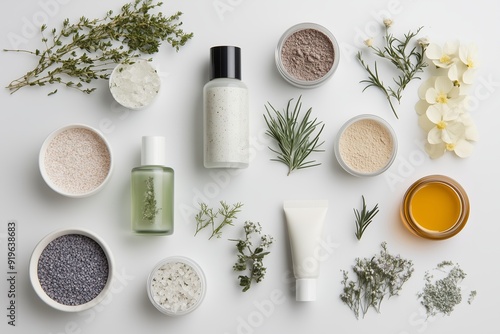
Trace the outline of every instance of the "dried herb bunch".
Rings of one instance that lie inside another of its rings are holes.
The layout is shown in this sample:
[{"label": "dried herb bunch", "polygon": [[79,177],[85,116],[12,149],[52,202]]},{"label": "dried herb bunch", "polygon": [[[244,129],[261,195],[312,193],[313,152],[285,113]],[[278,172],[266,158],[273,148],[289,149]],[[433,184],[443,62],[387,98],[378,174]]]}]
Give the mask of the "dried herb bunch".
[{"label": "dried herb bunch", "polygon": [[150,176],[145,181],[144,205],[143,208],[143,219],[151,223],[154,223],[157,215],[161,209],[157,207],[157,203],[155,191],[154,178]]},{"label": "dried herb bunch", "polygon": [[376,56],[389,61],[398,74],[392,80],[396,87],[385,85],[379,74],[377,63],[375,60],[373,70],[362,58],[362,53],[360,50],[356,56],[360,63],[368,73],[368,78],[359,82],[367,84],[363,91],[370,87],[376,87],[384,93],[396,118],[399,118],[394,106],[393,99],[400,103],[402,98],[402,93],[409,83],[414,79],[421,79],[416,75],[423,70],[427,65],[424,60],[424,54],[428,43],[421,38],[416,45],[412,45],[412,41],[418,34],[423,27],[418,28],[415,32],[410,31],[401,39],[396,38],[389,30],[393,23],[391,19],[385,19],[383,23],[385,28],[384,43],[383,47],[378,47],[373,45],[373,39],[366,40],[365,43],[373,52]]},{"label": "dried herb bunch", "polygon": [[[313,160],[306,160],[312,152],[324,152],[318,148],[325,142],[320,142],[319,137],[325,125],[315,119],[310,119],[312,108],[309,108],[302,118],[299,119],[301,106],[301,98],[300,96],[292,111],[290,108],[292,99],[290,99],[287,105],[286,110],[282,113],[278,111],[268,102],[269,106],[273,112],[272,114],[267,106],[265,106],[267,112],[264,116],[268,128],[266,134],[277,141],[279,149],[278,150],[270,148],[271,151],[277,154],[277,158],[270,160],[282,162],[289,167],[288,176],[293,170],[306,168],[321,165]],[[318,127],[320,129],[314,134]]]},{"label": "dried herb bunch", "polygon": [[[245,239],[230,239],[236,242],[236,246],[238,253],[238,259],[233,267],[234,271],[249,271],[249,275],[239,275],[238,277],[240,284],[243,288],[242,291],[244,292],[250,289],[252,282],[258,283],[264,279],[267,269],[263,263],[263,258],[271,252],[265,250],[268,250],[275,239],[269,235],[262,235],[262,229],[260,224],[247,221],[244,224]],[[258,238],[259,240],[259,245],[254,246],[253,242]]]},{"label": "dried herb bunch", "polygon": [[387,245],[384,241],[381,245],[382,249],[380,253],[370,258],[356,258],[355,264],[352,268],[356,276],[355,280],[349,280],[348,272],[343,270],[343,278],[342,282],[343,287],[343,291],[340,298],[354,313],[358,320],[360,315],[364,317],[370,307],[380,312],[381,304],[385,297],[389,298],[399,294],[403,285],[411,276],[414,270],[412,261],[401,258],[399,255],[394,256],[388,253],[387,249]]},{"label": "dried herb bunch", "polygon": [[[77,89],[88,94],[96,89],[87,85],[96,79],[108,79],[115,64],[121,62],[128,62],[141,54],[152,54],[157,53],[162,42],[166,41],[178,51],[194,34],[186,33],[179,27],[183,24],[179,20],[182,14],[178,12],[170,16],[164,16],[161,12],[151,13],[154,9],[159,8],[163,3],[154,3],[150,0],[136,0],[121,7],[121,12],[115,15],[110,9],[102,19],[89,19],[82,16],[76,24],[65,19],[60,30],[54,28],[47,35],[47,25],[41,25],[42,41],[44,48],[33,51],[25,50],[3,50],[30,54],[38,58],[37,66],[24,75],[10,83],[7,88],[13,93],[26,86],[44,86],[48,84],[60,84]],[[49,93],[49,95],[56,93],[57,89]]]},{"label": "dried herb bunch", "polygon": [[[197,222],[195,236],[202,230],[209,226],[210,226],[212,231],[211,236],[208,238],[211,239],[215,236],[219,239],[221,237],[223,228],[228,225],[233,225],[233,222],[239,212],[240,212],[243,205],[242,203],[238,203],[231,205],[228,204],[224,201],[220,201],[220,208],[216,211],[212,208],[208,207],[207,203],[200,203],[200,210],[195,216],[196,224]],[[222,219],[218,223],[219,218],[219,214]]]},{"label": "dried herb bunch", "polygon": [[[424,276],[425,284],[423,290],[417,294],[417,296],[425,308],[428,318],[439,314],[444,315],[450,315],[456,306],[462,302],[462,290],[459,284],[465,279],[466,274],[459,265],[449,261],[441,261],[433,271],[427,271]],[[470,304],[478,292],[474,290],[470,292],[468,302]],[[436,274],[441,274],[443,278],[435,278]]]}]

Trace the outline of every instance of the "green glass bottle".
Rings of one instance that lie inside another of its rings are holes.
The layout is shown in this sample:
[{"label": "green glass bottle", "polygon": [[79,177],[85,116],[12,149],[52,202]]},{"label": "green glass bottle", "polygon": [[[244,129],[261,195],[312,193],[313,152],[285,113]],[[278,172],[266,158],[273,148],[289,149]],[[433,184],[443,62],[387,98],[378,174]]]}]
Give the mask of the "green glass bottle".
[{"label": "green glass bottle", "polygon": [[131,211],[132,227],[133,231],[139,234],[164,235],[171,235],[174,230],[174,169],[164,166],[165,158],[165,138],[160,136],[142,136],[141,166],[133,168],[131,174]]}]

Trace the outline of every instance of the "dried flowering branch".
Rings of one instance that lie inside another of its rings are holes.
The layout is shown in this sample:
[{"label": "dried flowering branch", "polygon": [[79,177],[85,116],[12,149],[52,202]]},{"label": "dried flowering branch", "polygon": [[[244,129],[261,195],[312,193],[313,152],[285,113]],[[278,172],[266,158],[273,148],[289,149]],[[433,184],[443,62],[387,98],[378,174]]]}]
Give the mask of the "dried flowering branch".
[{"label": "dried flowering branch", "polygon": [[381,245],[382,249],[380,253],[370,258],[356,259],[353,268],[356,278],[355,280],[349,280],[348,272],[343,270],[343,278],[342,282],[343,287],[343,291],[339,298],[354,312],[355,316],[359,319],[360,313],[363,318],[371,306],[379,313],[381,304],[385,297],[389,298],[399,294],[403,285],[411,276],[414,270],[412,261],[401,258],[399,255],[395,256],[388,253],[387,248],[387,243],[383,242]]},{"label": "dried flowering branch", "polygon": [[390,19],[384,20],[385,32],[384,40],[386,44],[381,48],[374,46],[372,38],[364,42],[373,52],[376,56],[390,61],[399,74],[393,78],[395,84],[395,88],[389,85],[385,85],[379,75],[377,63],[375,61],[373,70],[365,62],[362,58],[362,54],[360,50],[356,56],[360,63],[368,73],[368,78],[359,82],[367,84],[363,91],[370,87],[376,87],[384,93],[395,116],[399,118],[394,106],[393,99],[400,103],[402,98],[402,93],[409,83],[414,79],[420,79],[416,74],[423,71],[427,64],[424,60],[424,55],[427,44],[426,40],[419,40],[416,46],[411,47],[410,43],[418,34],[423,27],[418,28],[415,32],[407,32],[402,40],[397,38],[392,34],[388,32],[393,23]]},{"label": "dried flowering branch", "polygon": [[[238,253],[238,259],[233,268],[234,271],[249,271],[249,275],[242,275],[238,276],[240,284],[243,288],[242,292],[244,292],[250,289],[252,282],[258,283],[263,280],[267,270],[263,263],[263,258],[271,252],[265,250],[269,249],[275,239],[269,235],[262,235],[261,232],[262,229],[260,224],[248,221],[244,223],[245,238],[239,240],[231,239],[231,241],[237,241],[236,246]],[[253,243],[252,241],[254,233],[261,237],[259,244],[252,250]]]},{"label": "dried flowering branch", "polygon": [[[154,9],[161,6],[161,2],[153,4],[151,0],[136,0],[123,6],[120,13],[115,16],[110,9],[102,19],[89,19],[82,16],[77,23],[70,23],[69,19],[64,20],[62,27],[59,31],[52,29],[49,36],[46,36],[47,25],[42,25],[40,29],[44,48],[33,51],[25,50],[3,50],[30,54],[38,58],[36,67],[11,83],[6,87],[13,93],[24,87],[31,86],[44,86],[48,84],[60,84],[77,89],[90,95],[96,88],[86,87],[94,79],[108,79],[115,64],[124,61],[129,61],[140,53],[151,54],[158,52],[161,42],[166,41],[177,50],[187,42],[194,34],[186,33],[180,28],[183,22],[178,22],[182,13],[178,12],[168,18],[161,13],[149,13]],[[49,93],[49,95],[56,93],[57,89]]]}]

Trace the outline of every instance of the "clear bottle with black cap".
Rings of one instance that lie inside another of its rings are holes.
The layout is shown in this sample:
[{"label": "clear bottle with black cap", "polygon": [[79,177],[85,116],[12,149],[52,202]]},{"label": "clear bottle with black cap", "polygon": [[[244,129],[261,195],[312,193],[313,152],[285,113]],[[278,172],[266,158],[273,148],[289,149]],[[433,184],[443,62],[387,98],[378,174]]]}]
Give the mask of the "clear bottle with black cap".
[{"label": "clear bottle with black cap", "polygon": [[210,49],[210,67],[209,80],[203,88],[204,146],[204,167],[209,168],[247,168],[249,163],[249,109],[248,88],[241,79],[241,48],[234,46],[215,46]]}]

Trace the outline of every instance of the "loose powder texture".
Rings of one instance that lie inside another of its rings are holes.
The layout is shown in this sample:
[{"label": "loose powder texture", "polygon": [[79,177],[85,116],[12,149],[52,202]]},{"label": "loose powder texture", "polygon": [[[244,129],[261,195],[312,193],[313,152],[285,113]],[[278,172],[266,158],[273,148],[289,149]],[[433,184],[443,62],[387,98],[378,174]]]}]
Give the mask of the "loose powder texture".
[{"label": "loose powder texture", "polygon": [[42,252],[39,259],[37,272],[39,281],[42,288],[48,296],[60,304],[74,306],[84,304],[92,300],[99,295],[107,283],[109,271],[109,265],[107,257],[100,245],[94,240],[86,236],[78,234],[68,234],[59,237],[50,242]]},{"label": "loose powder texture", "polygon": [[168,262],[161,266],[153,275],[151,283],[151,290],[154,301],[159,305],[169,311],[174,313],[186,311],[190,309],[200,300],[202,293],[202,285],[200,277],[193,267],[183,262]]},{"label": "loose powder texture", "polygon": [[312,81],[319,79],[326,75],[333,65],[335,55],[332,42],[328,36],[321,32],[315,29],[303,29],[291,34],[285,41],[282,47],[281,54],[281,59],[284,67],[289,74],[299,80]]},{"label": "loose powder texture", "polygon": [[352,169],[361,173],[373,173],[385,167],[391,159],[394,145],[391,134],[387,128],[375,120],[363,119],[355,122],[346,128],[341,135],[339,142],[339,151],[343,161]]},{"label": "loose powder texture", "polygon": [[89,192],[100,186],[110,172],[111,160],[110,153],[106,144],[102,138],[95,132],[84,128],[69,128],[56,135],[51,141],[46,150],[44,163],[46,172],[50,180],[54,183],[56,187],[67,193],[74,194],[84,194]]}]

